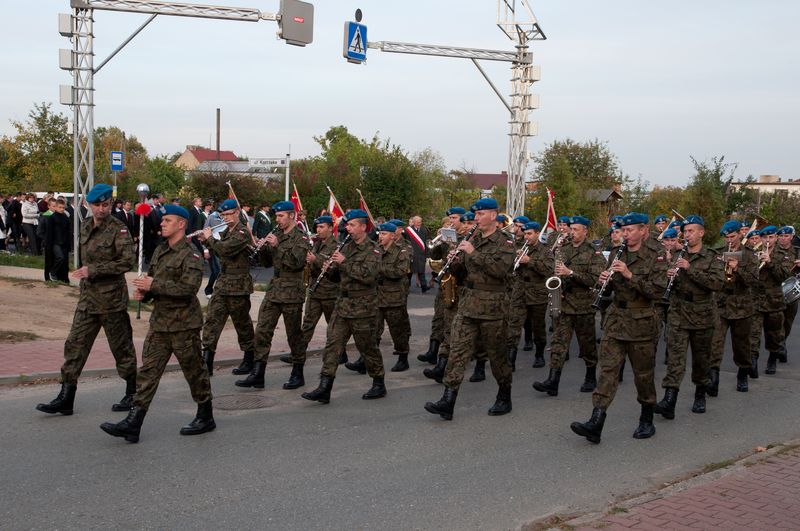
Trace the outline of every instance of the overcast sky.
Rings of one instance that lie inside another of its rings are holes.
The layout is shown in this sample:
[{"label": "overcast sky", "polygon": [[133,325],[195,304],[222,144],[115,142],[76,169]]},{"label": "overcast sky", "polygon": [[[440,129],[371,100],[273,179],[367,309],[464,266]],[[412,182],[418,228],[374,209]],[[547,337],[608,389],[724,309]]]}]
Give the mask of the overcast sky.
[{"label": "overcast sky", "polygon": [[[182,151],[187,144],[213,144],[216,107],[222,108],[222,146],[243,156],[280,156],[290,148],[294,158],[319,153],[311,136],[323,134],[330,126],[343,124],[359,137],[370,138],[376,133],[411,152],[430,147],[442,154],[448,167],[494,173],[506,168],[508,153],[508,113],[469,60],[390,54],[369,49],[367,65],[349,65],[342,57],[343,25],[360,6],[370,41],[386,40],[512,50],[511,43],[496,26],[495,0],[407,0],[403,2],[330,0],[315,2],[315,43],[300,49],[275,39],[275,22],[246,23],[160,16],[95,77],[95,126],[115,125],[138,137],[152,155]],[[532,153],[556,139],[604,140],[619,158],[623,171],[657,184],[684,185],[691,174],[690,155],[703,160],[719,154],[738,164],[737,178],[768,173],[800,179],[796,128],[800,118],[800,31],[800,2],[789,0],[721,0],[664,2],[573,0],[534,0],[530,3],[548,39],[534,44],[534,63],[542,66],[542,79],[532,90],[541,97],[541,109],[532,114],[541,132],[528,143]],[[35,102],[48,101],[65,114],[69,109],[58,104],[58,85],[72,82],[68,73],[58,69],[58,49],[71,46],[57,31],[57,12],[69,12],[69,0],[4,1],[0,62],[0,134],[11,134],[10,119],[22,120]],[[146,19],[145,15],[95,11],[95,65]],[[507,63],[483,63],[502,92],[510,92],[510,71]],[[209,3],[278,11],[278,0],[213,1]]]}]

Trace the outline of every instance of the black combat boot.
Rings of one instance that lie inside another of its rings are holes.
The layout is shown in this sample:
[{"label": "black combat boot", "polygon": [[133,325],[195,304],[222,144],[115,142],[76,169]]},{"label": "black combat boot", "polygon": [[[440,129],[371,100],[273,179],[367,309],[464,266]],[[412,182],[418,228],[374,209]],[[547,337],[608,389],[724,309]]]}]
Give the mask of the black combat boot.
[{"label": "black combat boot", "polygon": [[146,412],[144,408],[137,406],[133,406],[125,419],[117,423],[112,423],[108,422],[101,424],[100,428],[105,432],[112,436],[124,438],[127,442],[138,443],[141,428]]},{"label": "black combat boot", "polygon": [[241,375],[248,374],[252,371],[253,367],[254,359],[254,351],[246,351],[243,356],[243,359],[239,366],[232,370],[232,374],[237,375]]},{"label": "black combat boot", "polygon": [[240,387],[265,388],[265,372],[266,364],[262,361],[255,361],[252,370],[245,379],[236,381],[235,385]]},{"label": "black combat boot", "polygon": [[136,392],[136,377],[134,376],[126,380],[126,388],[124,397],[119,402],[112,405],[111,409],[116,412],[129,411],[133,404],[133,397]]},{"label": "black combat boot", "polygon": [[346,350],[344,350],[340,353],[339,357],[338,362],[339,365],[346,364],[348,361],[348,356]]},{"label": "black combat boot", "polygon": [[203,350],[202,355],[203,360],[206,366],[209,377],[213,376],[213,365],[215,354],[215,352],[208,350]]},{"label": "black combat boot", "polygon": [[334,378],[325,376],[321,376],[319,386],[311,392],[306,392],[301,395],[302,398],[312,401],[316,401],[327,405],[330,401],[331,390]]},{"label": "black combat boot", "polygon": [[282,385],[283,389],[291,390],[292,389],[296,389],[305,385],[304,378],[303,370],[304,364],[300,363],[295,363],[293,365],[289,380]]},{"label": "black combat boot", "polygon": [[749,369],[743,368],[739,368],[737,374],[737,385],[736,390],[739,392],[748,392],[748,374],[750,373]]},{"label": "black combat boot", "polygon": [[523,325],[523,330],[524,344],[523,351],[533,351],[533,336],[531,320],[526,318]]},{"label": "black combat boot", "polygon": [[504,385],[499,387],[496,397],[496,401],[492,407],[488,411],[488,416],[497,416],[504,415],[511,412],[512,408],[511,395],[511,385]]},{"label": "black combat boot", "polygon": [[486,360],[476,360],[474,369],[473,373],[469,379],[470,382],[479,382],[485,380],[485,368]]},{"label": "black combat boot", "polygon": [[667,387],[665,391],[664,397],[661,401],[657,403],[654,409],[655,413],[662,415],[666,419],[675,419],[675,409],[678,393],[678,388]]},{"label": "black combat boot", "polygon": [[380,398],[385,397],[387,393],[383,377],[377,377],[373,379],[373,383],[371,387],[367,392],[362,395],[362,399],[367,400],[376,399]]},{"label": "black combat boot", "polygon": [[785,345],[785,340],[784,343],[777,354],[779,363],[787,363],[788,361],[788,356],[787,349]]},{"label": "black combat boot", "polygon": [[768,375],[772,375],[776,374],[777,364],[777,353],[770,353],[768,358],[766,367],[764,372]]},{"label": "black combat boot", "polygon": [[708,396],[713,397],[718,397],[719,381],[719,368],[709,368],[709,383],[706,387],[706,392]]},{"label": "black combat boot", "polygon": [[438,414],[443,420],[452,420],[454,411],[454,407],[458,392],[457,390],[452,389],[445,387],[443,395],[437,402],[427,402],[424,407],[429,412],[433,414]]},{"label": "black combat boot", "polygon": [[561,369],[557,369],[551,368],[547,379],[543,382],[539,382],[537,381],[533,383],[533,388],[538,391],[547,393],[550,396],[558,396],[558,391],[561,373]]},{"label": "black combat boot", "polygon": [[544,354],[545,346],[543,345],[536,345],[535,360],[534,358],[533,368],[540,368],[545,366]]},{"label": "black combat boot", "polygon": [[533,351],[534,347],[533,342],[531,338],[525,338],[524,342],[523,351]]},{"label": "black combat boot", "polygon": [[440,342],[434,339],[430,339],[428,352],[418,355],[417,358],[419,361],[426,362],[434,365],[437,361]]},{"label": "black combat boot", "polygon": [[758,364],[757,366],[759,355],[754,355],[756,356],[752,356],[751,361],[752,366],[750,370],[749,371],[749,375],[751,379],[759,379]]},{"label": "black combat boot", "polygon": [[445,371],[448,359],[440,356],[438,357],[436,366],[432,368],[427,368],[423,370],[423,375],[426,377],[434,380],[438,383],[442,383],[442,380],[445,374]]},{"label": "black combat boot", "polygon": [[586,369],[585,379],[583,383],[580,388],[580,392],[593,392],[597,385],[596,372],[596,366],[590,367],[587,366]]},{"label": "black combat boot", "polygon": [[292,354],[285,354],[279,356],[279,360],[284,363],[289,364],[293,364],[292,358]]},{"label": "black combat boot", "polygon": [[652,437],[655,433],[655,427],[653,423],[654,406],[651,404],[641,404],[641,412],[638,426],[633,435],[633,438],[638,439],[644,439]]},{"label": "black combat boot", "polygon": [[513,347],[509,347],[508,351],[508,355],[512,370],[512,372],[515,372],[516,364],[516,360],[518,352],[518,348],[515,346]]},{"label": "black combat boot", "polygon": [[600,442],[602,431],[606,417],[606,410],[596,407],[594,407],[592,413],[591,417],[586,423],[574,422],[570,425],[573,432],[584,437],[589,441],[596,444]]},{"label": "black combat boot", "polygon": [[705,385],[697,385],[696,387],[695,396],[691,411],[695,413],[701,414],[706,412],[706,390]]},{"label": "black combat boot", "polygon": [[345,367],[350,370],[362,374],[366,374],[367,372],[366,366],[363,357],[359,357],[357,361],[353,362],[349,362],[345,363]]},{"label": "black combat boot", "polygon": [[36,406],[36,409],[43,412],[52,414],[59,413],[63,415],[73,415],[73,407],[77,386],[76,384],[72,384],[62,383],[62,387],[57,397],[47,404],[41,403]]},{"label": "black combat boot", "polygon": [[398,359],[394,366],[389,370],[392,372],[401,372],[405,371],[409,369],[408,358],[408,352],[403,353],[397,352]]},{"label": "black combat boot", "polygon": [[210,399],[201,404],[198,404],[196,416],[190,423],[180,429],[180,435],[197,435],[215,430],[216,426],[213,416],[212,400]]}]

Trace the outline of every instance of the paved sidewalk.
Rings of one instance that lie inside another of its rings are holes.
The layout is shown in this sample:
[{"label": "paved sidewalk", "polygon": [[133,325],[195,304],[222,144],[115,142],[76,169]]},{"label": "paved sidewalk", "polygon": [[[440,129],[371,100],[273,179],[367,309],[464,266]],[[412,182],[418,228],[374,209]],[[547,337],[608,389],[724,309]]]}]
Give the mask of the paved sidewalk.
[{"label": "paved sidewalk", "polygon": [[800,530],[800,440],[775,448],[763,453],[757,453],[729,467],[711,472],[671,486],[660,491],[618,504],[608,510],[605,516],[589,515],[562,523],[553,529],[596,530],[640,529],[659,530],[665,529],[746,530]]}]

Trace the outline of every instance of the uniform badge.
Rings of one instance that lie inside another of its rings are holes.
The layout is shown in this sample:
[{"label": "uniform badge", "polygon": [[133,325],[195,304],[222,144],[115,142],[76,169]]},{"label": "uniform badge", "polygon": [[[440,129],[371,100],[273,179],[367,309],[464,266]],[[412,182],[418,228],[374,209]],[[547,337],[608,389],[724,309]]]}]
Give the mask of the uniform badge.
[{"label": "uniform badge", "polygon": [[202,258],[197,254],[193,253],[192,255],[195,259],[199,260]]},{"label": "uniform badge", "polygon": [[128,233],[127,229],[120,229],[120,233],[122,234],[126,234]]},{"label": "uniform badge", "polygon": [[659,256],[656,258],[656,262],[664,262],[666,261],[665,257],[661,256]]}]

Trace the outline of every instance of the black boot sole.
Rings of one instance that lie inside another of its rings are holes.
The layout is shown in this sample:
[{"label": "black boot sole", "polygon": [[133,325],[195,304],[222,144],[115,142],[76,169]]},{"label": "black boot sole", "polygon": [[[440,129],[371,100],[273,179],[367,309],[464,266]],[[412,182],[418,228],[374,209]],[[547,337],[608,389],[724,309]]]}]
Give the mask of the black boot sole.
[{"label": "black boot sole", "polygon": [[576,434],[580,436],[584,437],[590,442],[598,445],[602,437],[589,431],[584,428],[582,423],[577,422],[573,422],[570,426],[571,430]]},{"label": "black boot sole", "polygon": [[237,375],[245,375],[249,374],[252,370],[252,366],[246,368],[242,368],[238,367],[232,370],[232,374]]},{"label": "black boot sole", "polygon": [[282,385],[282,388],[286,390],[292,390],[305,386],[305,384],[304,380],[299,381],[301,382],[297,382],[293,384],[291,384],[287,382]]},{"label": "black boot sole", "polygon": [[589,393],[594,391],[596,387],[596,383],[591,384],[587,384],[585,383],[580,387],[579,391],[583,393]]},{"label": "black boot sole", "polygon": [[446,420],[451,421],[453,417],[453,413],[440,411],[435,404],[430,402],[425,404],[424,409],[430,413],[439,415],[442,419]]},{"label": "black boot sole", "polygon": [[536,382],[531,386],[537,391],[545,393],[550,396],[558,396],[558,389],[554,389],[547,386],[540,382]]},{"label": "black boot sole", "polygon": [[216,423],[212,420],[209,424],[199,429],[188,429],[182,428],[179,433],[182,435],[189,436],[194,435],[198,435],[212,431],[216,428]]},{"label": "black boot sole", "polygon": [[541,359],[536,359],[534,362],[532,367],[535,368],[541,368],[545,366],[546,365],[544,360],[543,358]]},{"label": "black boot sole", "polygon": [[511,412],[513,408],[509,405],[510,406],[506,409],[507,408],[499,409],[491,408],[489,409],[487,414],[490,416],[500,416],[505,415]]},{"label": "black boot sole", "polygon": [[317,397],[313,396],[309,393],[302,393],[301,398],[311,401],[315,401],[324,404],[329,404],[330,400],[330,397]]},{"label": "black boot sole", "polygon": [[674,410],[667,410],[660,408],[657,404],[654,409],[654,413],[657,414],[661,415],[664,419],[672,420],[675,418],[675,414]]},{"label": "black boot sole", "polygon": [[361,398],[364,400],[371,400],[383,398],[387,396],[387,395],[386,391],[382,391],[384,392],[373,394],[371,394],[367,393],[363,394]]},{"label": "black boot sole", "polygon": [[638,439],[647,439],[655,435],[655,427],[651,425],[647,431],[638,429],[633,433],[633,438]]},{"label": "black boot sole", "polygon": [[40,404],[35,407],[39,411],[50,414],[61,414],[65,416],[73,415],[74,410],[72,409],[66,410],[62,410],[46,409],[46,404]]},{"label": "black boot sole", "polygon": [[404,364],[397,364],[390,369],[390,372],[403,372],[409,369],[409,365],[406,363]]},{"label": "black boot sole", "polygon": [[103,431],[112,436],[117,437],[124,438],[126,442],[134,443],[138,443],[139,439],[139,434],[130,434],[117,431],[115,425],[107,423],[103,423],[100,427]]},{"label": "black boot sole", "polygon": [[261,389],[265,388],[265,382],[256,382],[252,383],[241,380],[240,381],[236,381],[235,384],[237,387],[246,388],[256,388]]}]

